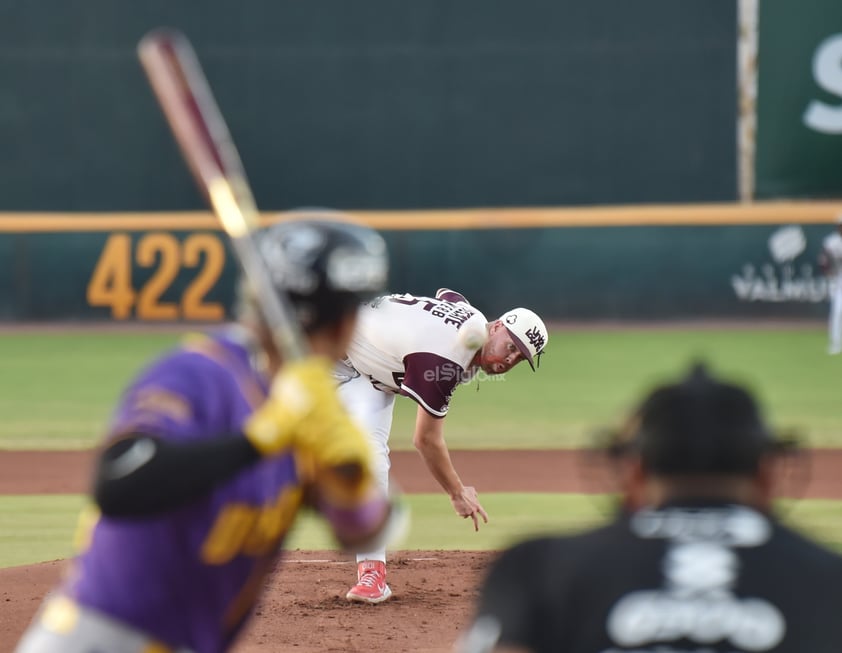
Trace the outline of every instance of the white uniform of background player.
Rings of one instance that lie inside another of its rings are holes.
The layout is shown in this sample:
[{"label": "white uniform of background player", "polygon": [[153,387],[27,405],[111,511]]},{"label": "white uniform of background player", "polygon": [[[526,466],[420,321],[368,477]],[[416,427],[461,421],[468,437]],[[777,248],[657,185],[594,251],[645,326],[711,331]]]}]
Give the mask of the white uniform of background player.
[{"label": "white uniform of background player", "polygon": [[828,354],[842,354],[842,214],[836,219],[837,231],[825,237],[820,258],[820,263],[828,278],[830,307],[828,332],[829,330],[829,341]]},{"label": "white uniform of background player", "polygon": [[[491,323],[458,292],[440,288],[435,298],[398,294],[376,298],[359,312],[356,334],[349,349],[347,361],[337,368],[341,397],[351,413],[360,421],[370,436],[376,460],[375,470],[382,486],[388,489],[390,464],[388,443],[395,399],[399,394],[411,398],[419,405],[413,442],[433,475],[450,497],[457,514],[472,519],[477,530],[480,518],[487,522],[487,515],[478,500],[475,489],[462,483],[452,464],[442,433],[442,419],[447,414],[452,394],[459,384],[468,382],[480,371],[491,374],[503,373],[521,360],[527,360],[534,370],[534,360],[543,350],[548,338],[546,327],[537,315],[525,308],[513,309]],[[358,555],[357,583],[347,594],[349,600],[378,603],[390,597],[391,591],[385,580],[385,549]],[[474,342],[464,334],[482,333],[482,340]]]}]

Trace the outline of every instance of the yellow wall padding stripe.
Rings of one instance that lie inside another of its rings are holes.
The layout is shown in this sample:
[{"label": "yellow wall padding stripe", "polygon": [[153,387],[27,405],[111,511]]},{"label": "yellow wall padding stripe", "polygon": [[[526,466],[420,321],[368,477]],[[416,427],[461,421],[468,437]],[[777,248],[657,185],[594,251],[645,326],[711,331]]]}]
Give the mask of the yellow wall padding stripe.
[{"label": "yellow wall padding stripe", "polygon": [[[835,218],[842,213],[842,200],[834,201],[786,201],[743,203],[566,207],[484,208],[442,210],[384,211],[348,211],[349,215],[376,229],[385,231],[420,230],[447,230],[603,226],[648,226],[786,224],[832,224]],[[210,212],[133,213],[0,213],[0,233],[69,232],[180,230],[221,230],[219,223]],[[263,211],[262,218],[265,223],[302,216],[301,212],[291,211],[273,213]]]}]

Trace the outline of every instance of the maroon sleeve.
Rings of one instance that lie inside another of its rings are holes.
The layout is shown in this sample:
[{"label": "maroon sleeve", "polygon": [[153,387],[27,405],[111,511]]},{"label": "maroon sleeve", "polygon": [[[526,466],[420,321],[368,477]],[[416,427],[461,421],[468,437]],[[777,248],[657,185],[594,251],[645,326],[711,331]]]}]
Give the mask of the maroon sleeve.
[{"label": "maroon sleeve", "polygon": [[447,288],[439,288],[436,293],[436,299],[453,302],[462,302],[470,305],[467,299],[462,294]]},{"label": "maroon sleeve", "polygon": [[451,398],[455,389],[463,379],[464,369],[458,364],[439,355],[427,352],[418,352],[407,355],[404,359],[405,375],[401,384],[401,393],[413,399],[427,412],[435,417],[444,417],[448,411]]}]

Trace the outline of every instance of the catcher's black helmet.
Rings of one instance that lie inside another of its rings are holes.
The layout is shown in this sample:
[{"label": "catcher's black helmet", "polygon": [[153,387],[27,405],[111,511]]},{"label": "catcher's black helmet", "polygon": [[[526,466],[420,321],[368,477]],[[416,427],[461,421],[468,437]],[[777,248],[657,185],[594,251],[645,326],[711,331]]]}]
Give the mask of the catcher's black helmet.
[{"label": "catcher's black helmet", "polygon": [[287,295],[305,331],[309,331],[337,321],[344,315],[356,309],[359,304],[384,291],[388,272],[387,248],[382,237],[370,228],[340,219],[341,214],[330,212],[309,211],[296,213],[307,218],[279,222],[255,232],[255,241],[277,291]]},{"label": "catcher's black helmet", "polygon": [[617,454],[636,453],[650,472],[662,475],[687,474],[753,474],[764,454],[790,452],[796,444],[794,440],[778,436],[769,428],[752,393],[745,387],[719,380],[710,375],[703,364],[696,364],[685,378],[656,388],[643,400],[624,429],[613,437],[608,449]]}]

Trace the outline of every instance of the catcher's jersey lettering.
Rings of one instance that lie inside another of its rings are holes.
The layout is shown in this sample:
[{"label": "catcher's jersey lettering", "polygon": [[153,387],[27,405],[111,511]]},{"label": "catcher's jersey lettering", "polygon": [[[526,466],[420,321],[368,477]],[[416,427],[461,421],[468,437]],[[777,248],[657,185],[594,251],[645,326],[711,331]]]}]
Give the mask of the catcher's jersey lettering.
[{"label": "catcher's jersey lettering", "polygon": [[606,622],[606,631],[613,641],[621,646],[632,647],[672,641],[683,638],[700,644],[726,642],[740,650],[765,651],[779,645],[786,631],[786,622],[780,610],[768,600],[753,596],[736,596],[733,591],[739,579],[742,565],[736,549],[758,547],[768,542],[772,532],[772,526],[763,515],[745,507],[726,508],[691,511],[679,509],[644,510],[632,517],[629,524],[632,532],[642,539],[664,539],[666,545],[660,565],[663,579],[661,588],[632,591],[621,597],[611,609]]},{"label": "catcher's jersey lettering", "polygon": [[399,294],[375,299],[360,311],[357,333],[348,351],[348,357],[355,369],[367,377],[378,390],[406,395],[414,399],[428,412],[437,417],[443,417],[448,410],[452,393],[459,384],[469,381],[474,375],[470,364],[477,352],[464,346],[458,339],[459,329],[471,319],[486,324],[485,316],[453,292],[449,292],[446,299]]},{"label": "catcher's jersey lettering", "polygon": [[302,490],[298,487],[288,487],[282,491],[274,502],[261,507],[240,503],[230,503],[222,508],[201,548],[200,556],[203,562],[210,565],[221,565],[229,562],[238,555],[259,556],[271,553],[278,545],[283,536],[291,526],[302,500]]},{"label": "catcher's jersey lettering", "polygon": [[778,645],[786,630],[785,620],[776,606],[762,598],[734,596],[731,591],[737,580],[740,564],[735,552],[719,543],[699,541],[674,544],[667,549],[662,566],[666,580],[664,589],[631,592],[620,599],[610,612],[606,626],[609,635],[617,644],[628,647],[683,638],[702,644],[726,641],[739,648],[754,651],[766,651]]}]

